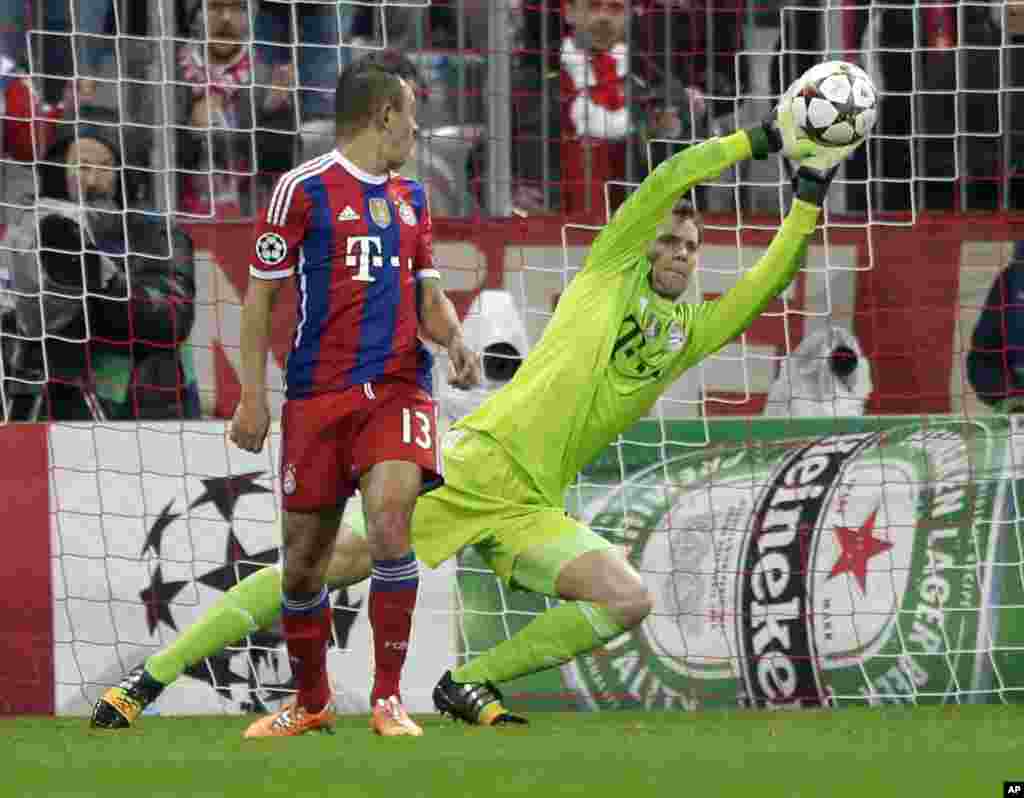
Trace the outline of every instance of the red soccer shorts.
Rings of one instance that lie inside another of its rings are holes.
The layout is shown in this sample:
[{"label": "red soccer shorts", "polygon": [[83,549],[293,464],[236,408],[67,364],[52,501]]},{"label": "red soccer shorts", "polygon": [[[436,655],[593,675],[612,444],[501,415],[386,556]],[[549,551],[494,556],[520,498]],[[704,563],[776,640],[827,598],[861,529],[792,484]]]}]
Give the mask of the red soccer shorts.
[{"label": "red soccer shorts", "polygon": [[423,472],[424,492],[439,486],[443,481],[437,434],[437,408],[431,397],[419,387],[405,382],[391,381],[354,386],[346,390],[286,401],[282,411],[281,483],[284,510],[306,512],[341,506],[357,489],[360,477],[374,465],[386,461],[403,461],[418,464]]}]

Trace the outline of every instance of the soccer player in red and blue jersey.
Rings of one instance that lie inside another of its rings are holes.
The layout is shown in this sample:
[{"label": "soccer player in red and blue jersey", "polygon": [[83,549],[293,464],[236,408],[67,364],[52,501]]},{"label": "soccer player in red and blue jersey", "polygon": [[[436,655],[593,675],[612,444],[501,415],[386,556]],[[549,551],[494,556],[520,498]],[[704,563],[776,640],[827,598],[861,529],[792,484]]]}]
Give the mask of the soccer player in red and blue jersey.
[{"label": "soccer player in red and blue jersey", "polygon": [[479,382],[479,359],[463,342],[461,326],[433,265],[430,215],[422,185],[393,174],[410,155],[416,131],[416,95],[407,81],[380,68],[355,62],[339,78],[337,92],[337,148],[281,177],[258,224],[241,327],[243,394],[231,424],[231,439],[245,451],[261,450],[270,422],[265,383],[271,311],[283,280],[296,277],[299,297],[298,317],[286,373],[286,400],[282,415],[281,483],[283,496],[283,629],[298,688],[296,702],[250,726],[246,737],[291,736],[331,726],[334,716],[326,670],[326,649],[332,624],[324,579],[346,501],[358,488],[363,498],[372,566],[369,614],[374,640],[375,677],[371,698],[371,728],[384,736],[423,734],[402,706],[399,686],[418,588],[418,567],[410,546],[409,524],[417,496],[443,482],[436,438],[436,414],[431,392],[431,356],[420,340],[421,335],[446,348],[453,367],[452,384],[467,388]]}]

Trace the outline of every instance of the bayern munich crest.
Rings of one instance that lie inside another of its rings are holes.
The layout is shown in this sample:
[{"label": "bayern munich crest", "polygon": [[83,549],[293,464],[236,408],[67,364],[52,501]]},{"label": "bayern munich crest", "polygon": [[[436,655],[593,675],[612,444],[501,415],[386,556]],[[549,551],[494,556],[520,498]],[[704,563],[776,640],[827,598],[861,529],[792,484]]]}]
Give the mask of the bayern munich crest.
[{"label": "bayern munich crest", "polygon": [[391,222],[390,206],[385,198],[373,197],[368,200],[368,206],[372,220],[379,227],[386,227],[390,226]]},{"label": "bayern munich crest", "polygon": [[284,260],[287,254],[287,243],[281,235],[272,232],[268,232],[261,235],[256,242],[256,254],[261,263],[270,266],[278,265]]},{"label": "bayern munich crest", "polygon": [[677,321],[673,321],[670,326],[669,330],[668,347],[671,352],[679,352],[685,345],[687,340],[687,335],[685,330]]}]

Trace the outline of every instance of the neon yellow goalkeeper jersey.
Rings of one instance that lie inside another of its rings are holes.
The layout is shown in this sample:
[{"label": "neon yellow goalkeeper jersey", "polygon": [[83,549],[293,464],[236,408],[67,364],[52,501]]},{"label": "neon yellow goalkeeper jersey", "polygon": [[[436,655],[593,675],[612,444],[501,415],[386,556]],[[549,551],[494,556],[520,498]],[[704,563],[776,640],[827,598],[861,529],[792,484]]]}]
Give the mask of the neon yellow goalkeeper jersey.
[{"label": "neon yellow goalkeeper jersey", "polygon": [[708,180],[739,160],[751,157],[748,135],[740,132],[691,147],[661,164],[625,202],[595,240],[582,269],[564,293],[542,337],[509,384],[456,425],[489,434],[534,480],[537,488],[550,504],[560,506],[575,476],[621,433],[649,412],[659,395],[681,374],[737,337],[791,280],[799,268],[807,237],[813,232],[820,209],[797,199],[764,256],[721,298],[697,304],[680,304],[660,297],[650,288],[647,249],[677,198],[699,182]]}]

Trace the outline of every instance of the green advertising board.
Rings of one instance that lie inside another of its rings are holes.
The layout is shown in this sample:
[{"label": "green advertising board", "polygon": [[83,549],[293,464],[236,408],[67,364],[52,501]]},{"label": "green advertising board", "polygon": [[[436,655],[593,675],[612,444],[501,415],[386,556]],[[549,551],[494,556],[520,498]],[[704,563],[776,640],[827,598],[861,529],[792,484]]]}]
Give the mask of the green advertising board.
[{"label": "green advertising board", "polygon": [[[1024,644],[1024,574],[1013,467],[1016,459],[1010,422],[1002,419],[902,418],[807,421],[746,420],[641,424],[588,470],[570,492],[568,510],[621,547],[642,574],[655,599],[655,610],[641,626],[566,666],[529,676],[505,687],[517,707],[539,709],[590,708],[694,709],[737,706],[787,708],[859,704],[1011,701],[1024,692],[1024,672],[1017,649]],[[460,561],[460,653],[481,652],[528,623],[551,600],[504,590],[469,552]]]}]

